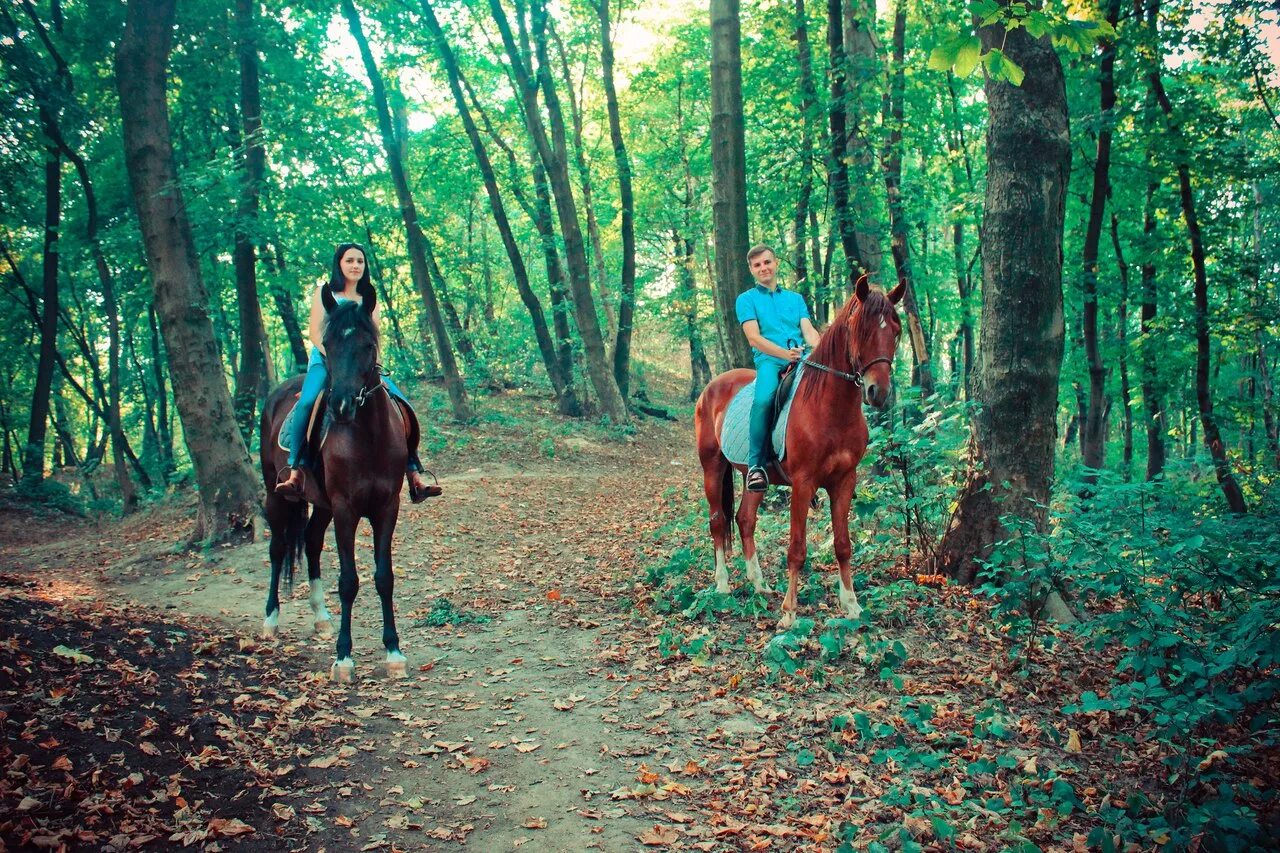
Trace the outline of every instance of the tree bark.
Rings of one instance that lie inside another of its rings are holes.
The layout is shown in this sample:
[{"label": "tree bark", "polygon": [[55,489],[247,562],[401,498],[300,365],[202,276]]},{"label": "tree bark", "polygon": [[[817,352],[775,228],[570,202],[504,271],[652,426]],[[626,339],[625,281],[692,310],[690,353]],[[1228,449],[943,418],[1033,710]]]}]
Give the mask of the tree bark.
[{"label": "tree bark", "polygon": [[849,181],[846,149],[848,145],[846,91],[847,68],[843,30],[843,17],[841,0],[828,0],[828,41],[830,88],[829,107],[830,149],[829,166],[829,185],[836,227],[845,257],[847,274],[844,290],[851,289],[854,282],[866,268],[858,247],[849,199]]},{"label": "tree bark", "polygon": [[1189,165],[1185,152],[1180,123],[1174,118],[1173,109],[1162,84],[1160,71],[1158,64],[1149,72],[1149,82],[1156,99],[1165,115],[1169,133],[1175,142],[1174,150],[1180,153],[1176,167],[1179,181],[1181,207],[1190,245],[1194,276],[1194,320],[1197,348],[1195,379],[1196,396],[1204,440],[1213,462],[1216,476],[1230,511],[1236,514],[1244,514],[1246,510],[1243,494],[1234,476],[1214,414],[1210,389],[1210,340],[1207,292],[1208,288],[1204,246],[1198,222]]},{"label": "tree bark", "polygon": [[[1105,466],[1105,366],[1102,360],[1098,330],[1098,254],[1109,186],[1109,174],[1116,95],[1114,80],[1116,45],[1114,40],[1103,41],[1099,70],[1100,112],[1090,203],[1082,252],[1083,336],[1089,379],[1088,401],[1081,429],[1082,458],[1085,469],[1083,480],[1089,486],[1097,482],[1097,472]],[[1119,19],[1120,0],[1106,0],[1105,17],[1114,28]]]},{"label": "tree bark", "polygon": [[914,359],[914,379],[924,397],[933,396],[934,383],[928,345],[915,296],[915,280],[911,270],[908,239],[908,225],[903,208],[901,192],[905,81],[904,75],[906,12],[903,0],[895,0],[893,39],[892,72],[886,98],[885,116],[888,132],[883,164],[891,232],[891,249],[898,280],[907,284],[903,308],[907,316],[909,333]]},{"label": "tree bark", "polygon": [[243,129],[242,182],[238,199],[233,249],[233,266],[235,274],[240,336],[240,362],[236,377],[235,400],[237,419],[246,442],[251,440],[257,407],[276,382],[259,300],[255,252],[255,241],[258,228],[260,192],[265,176],[266,153],[263,144],[259,68],[255,16],[255,0],[236,0],[235,11],[237,46],[240,69],[240,110]]},{"label": "tree bark", "polygon": [[42,259],[42,315],[38,364],[30,412],[27,441],[24,447],[22,484],[24,489],[35,489],[43,481],[46,433],[50,412],[50,400],[57,343],[58,309],[58,243],[61,215],[61,153],[52,140],[52,116],[43,105],[40,109],[41,124],[49,140],[45,147],[45,211]]},{"label": "tree bark", "polygon": [[613,373],[621,394],[625,400],[629,393],[632,330],[635,304],[636,250],[634,219],[635,206],[632,185],[632,167],[621,129],[618,100],[614,82],[614,60],[609,9],[610,0],[595,0],[600,28],[602,71],[602,79],[605,92],[611,143],[613,150],[618,179],[622,249],[622,262],[619,286],[618,326],[614,350]]},{"label": "tree bark", "polygon": [[202,281],[173,156],[166,99],[166,69],[172,42],[176,0],[129,0],[124,34],[117,48],[115,66],[124,131],[126,164],[153,282],[155,307],[161,322],[173,377],[174,393],[199,488],[200,512],[192,540],[219,541],[241,532],[252,532],[259,513],[261,487],[251,468],[247,448],[238,430],[208,311],[208,296]]},{"label": "tree bark", "polygon": [[816,232],[810,234],[808,230],[812,199],[814,167],[814,112],[818,101],[812,66],[812,52],[810,44],[805,0],[794,0],[794,35],[799,73],[801,125],[799,192],[793,221],[795,278],[797,287],[812,306],[817,295],[814,282],[810,281],[808,263],[810,238],[816,244],[819,238]]},{"label": "tree bark", "polygon": [[739,0],[711,0],[711,148],[715,261],[714,297],[725,331],[725,346],[731,368],[751,367],[752,361],[750,348],[736,321],[736,300],[745,283],[746,254],[750,247],[745,176],[745,121],[743,111]]},{"label": "tree bark", "polygon": [[[844,150],[848,165],[849,204],[860,267],[873,280],[880,280],[883,256],[881,214],[877,209],[875,188],[880,180],[874,117],[876,94],[885,83],[881,73],[876,34],[876,9],[873,0],[849,0],[844,7],[844,49],[847,72],[845,107],[848,132]],[[844,296],[842,292],[834,302],[835,309],[843,303]]]},{"label": "tree bark", "polygon": [[357,45],[372,88],[376,118],[405,229],[412,276],[422,298],[444,381],[451,403],[454,418],[459,421],[472,420],[471,409],[453,351],[445,322],[429,270],[427,239],[421,227],[415,201],[410,190],[402,156],[401,144],[395,133],[386,88],[365,36],[359,14],[352,0],[343,0],[341,7]]},{"label": "tree bark", "polygon": [[[567,166],[567,144],[563,116],[553,83],[547,53],[546,10],[542,0],[532,3],[532,27],[538,67],[536,80],[518,48],[499,0],[490,0],[490,9],[500,34],[525,105],[524,115],[527,127],[549,180],[562,236],[571,295],[588,376],[598,398],[602,413],[618,424],[628,422],[627,407],[611,371],[594,303],[587,259]],[[550,133],[550,138],[535,100],[539,88],[543,93]]]},{"label": "tree bark", "polygon": [[985,49],[1004,45],[1006,54],[1026,71],[1022,87],[989,78],[985,86],[988,105],[988,180],[984,206],[982,251],[984,274],[983,307],[974,396],[982,405],[974,419],[975,466],[961,494],[955,519],[939,547],[939,567],[963,582],[974,581],[980,561],[989,556],[994,543],[1008,535],[999,518],[1006,513],[1027,519],[1038,529],[1044,531],[1054,468],[1059,373],[1063,350],[1062,251],[1064,213],[1071,154],[1063,70],[1048,37],[1033,40],[1024,27],[1006,33],[1001,26],[987,26],[979,31]]},{"label": "tree bark", "polygon": [[[1118,333],[1118,362],[1121,384],[1121,396],[1123,408],[1123,478],[1127,483],[1132,477],[1133,445],[1133,422],[1131,382],[1128,367],[1128,322],[1130,285],[1129,266],[1124,257],[1119,237],[1118,219],[1113,205],[1110,218],[1110,229],[1121,285],[1121,291],[1117,317]],[[1109,188],[1108,197],[1112,196]]]}]

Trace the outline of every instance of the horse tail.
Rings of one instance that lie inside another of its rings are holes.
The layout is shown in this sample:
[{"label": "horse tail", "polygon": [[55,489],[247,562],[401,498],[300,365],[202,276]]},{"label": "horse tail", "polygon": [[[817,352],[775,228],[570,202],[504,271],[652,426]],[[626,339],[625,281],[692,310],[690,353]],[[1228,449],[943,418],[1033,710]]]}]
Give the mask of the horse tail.
[{"label": "horse tail", "polygon": [[303,558],[305,543],[305,534],[309,513],[309,504],[301,501],[287,503],[287,514],[284,534],[285,538],[285,545],[283,561],[284,577],[285,592],[292,594],[295,568]]},{"label": "horse tail", "polygon": [[735,497],[734,493],[735,471],[733,466],[726,463],[722,474],[721,503],[720,510],[725,521],[725,535],[726,557],[732,550],[735,526],[733,522],[735,511]]}]

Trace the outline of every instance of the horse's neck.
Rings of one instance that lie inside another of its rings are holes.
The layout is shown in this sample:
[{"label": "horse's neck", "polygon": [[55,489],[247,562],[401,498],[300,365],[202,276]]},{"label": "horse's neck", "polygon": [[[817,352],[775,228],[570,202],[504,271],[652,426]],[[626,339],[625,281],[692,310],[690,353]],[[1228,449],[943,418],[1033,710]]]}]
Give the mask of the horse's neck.
[{"label": "horse's neck", "polygon": [[803,413],[808,418],[821,425],[821,432],[832,437],[837,445],[844,432],[851,432],[858,423],[864,420],[862,409],[862,392],[860,386],[840,377],[812,370],[813,378],[825,375],[825,386],[819,394],[801,395],[799,387],[793,400],[793,416]]}]

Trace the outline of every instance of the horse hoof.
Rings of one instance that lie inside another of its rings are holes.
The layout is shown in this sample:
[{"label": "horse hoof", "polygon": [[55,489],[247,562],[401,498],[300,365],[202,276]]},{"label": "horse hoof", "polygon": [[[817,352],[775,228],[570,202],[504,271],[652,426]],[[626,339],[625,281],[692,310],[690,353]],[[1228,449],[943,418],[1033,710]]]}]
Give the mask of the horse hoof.
[{"label": "horse hoof", "polygon": [[279,632],[278,624],[264,623],[261,633],[261,638],[265,640],[272,640],[276,638]]},{"label": "horse hoof", "polygon": [[324,637],[328,637],[332,635],[333,627],[331,621],[327,619],[325,619],[314,622],[314,634]]},{"label": "horse hoof", "polygon": [[779,630],[786,631],[793,627],[796,621],[796,614],[793,612],[784,610],[778,624]]},{"label": "horse hoof", "polygon": [[729,595],[732,591],[731,586],[727,583],[720,584],[718,583],[715,589],[716,593],[724,595]]},{"label": "horse hoof", "polygon": [[339,683],[350,683],[354,681],[354,662],[349,659],[342,661],[337,661],[332,665],[330,675],[330,680]]},{"label": "horse hoof", "polygon": [[402,655],[395,659],[390,656],[386,662],[386,674],[388,678],[393,679],[407,678],[407,661]]}]

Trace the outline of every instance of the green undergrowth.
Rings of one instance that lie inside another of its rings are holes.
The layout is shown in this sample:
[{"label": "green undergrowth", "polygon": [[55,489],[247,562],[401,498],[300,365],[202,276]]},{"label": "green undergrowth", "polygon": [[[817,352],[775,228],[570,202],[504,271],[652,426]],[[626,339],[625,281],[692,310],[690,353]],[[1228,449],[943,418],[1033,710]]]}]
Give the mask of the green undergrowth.
[{"label": "green undergrowth", "polygon": [[492,620],[489,616],[471,611],[458,609],[446,598],[440,597],[434,600],[425,614],[418,616],[413,623],[413,627],[433,627],[456,626],[466,624],[487,624]]}]

